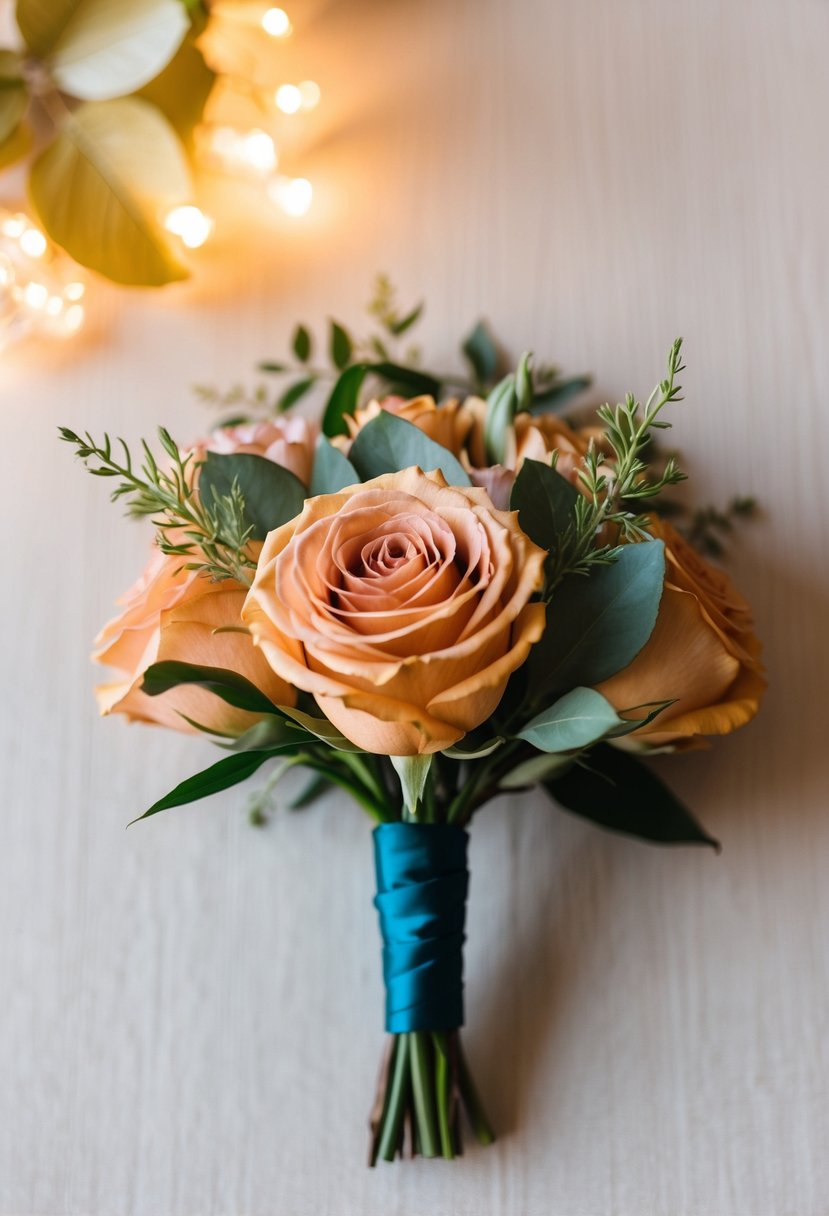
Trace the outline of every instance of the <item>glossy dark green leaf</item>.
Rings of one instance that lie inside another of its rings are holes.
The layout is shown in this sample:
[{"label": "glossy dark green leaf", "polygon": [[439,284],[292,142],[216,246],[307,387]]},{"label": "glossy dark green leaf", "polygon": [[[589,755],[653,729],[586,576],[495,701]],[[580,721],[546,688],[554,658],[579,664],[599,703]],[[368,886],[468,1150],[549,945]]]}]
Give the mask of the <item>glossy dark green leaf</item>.
[{"label": "glossy dark green leaf", "polygon": [[384,360],[370,365],[371,372],[386,380],[391,387],[415,396],[424,395],[435,397],[439,396],[441,388],[441,382],[433,376],[417,369]]},{"label": "glossy dark green leaf", "polygon": [[315,773],[289,805],[288,809],[294,811],[303,810],[310,806],[333,787],[332,781],[325,774]]},{"label": "glossy dark green leaf", "polygon": [[316,377],[309,376],[294,383],[284,390],[277,402],[277,410],[281,413],[287,411],[303,397],[313,386],[316,382]]},{"label": "glossy dark green leaf", "polygon": [[205,770],[185,780],[128,825],[145,819],[164,810],[194,802],[229,788],[245,780],[261,767],[273,755],[272,751],[251,751],[225,757]]},{"label": "glossy dark green leaf", "polygon": [[594,567],[589,576],[570,575],[557,588],[548,607],[548,626],[541,640],[533,647],[528,664],[530,691],[536,703],[544,693],[551,695],[579,686],[595,685],[620,671],[632,661],[648,640],[655,624],[664,580],[664,545],[660,540],[624,545],[617,560],[611,565]]},{"label": "glossy dark green leaf", "polygon": [[310,357],[312,348],[312,341],[311,336],[308,330],[304,325],[300,324],[295,331],[292,343],[292,348],[297,359],[301,362],[306,363]]},{"label": "glossy dark green leaf", "polygon": [[390,324],[389,327],[390,332],[396,336],[400,336],[409,330],[419,319],[423,312],[424,304],[421,302],[409,313],[402,318]]},{"label": "glossy dark green leaf", "polygon": [[559,538],[573,521],[575,505],[579,497],[578,491],[562,476],[548,465],[532,460],[524,460],[512,489],[510,500],[510,509],[519,511],[519,523],[522,530],[540,547],[549,551],[555,548]]},{"label": "glossy dark green leaf", "polygon": [[661,844],[706,844],[719,851],[719,845],[659,778],[638,759],[603,743],[590,752],[586,762],[590,767],[572,766],[565,773],[544,782],[546,790],[559,805],[610,830]]},{"label": "glossy dark green leaf", "polygon": [[353,345],[350,337],[343,327],[336,322],[332,320],[330,332],[330,357],[333,364],[340,370],[344,369],[350,362],[353,349]]},{"label": "glossy dark green leaf", "polygon": [[486,327],[480,320],[462,344],[462,351],[470,363],[479,386],[488,384],[494,379],[497,367],[497,351]]},{"label": "glossy dark green leaf", "polygon": [[358,406],[360,393],[368,368],[368,364],[360,363],[347,368],[340,376],[333,387],[324,411],[321,428],[323,434],[330,438],[340,434],[348,435],[348,427],[345,421],[346,415],[353,415]]},{"label": "glossy dark green leaf", "polygon": [[453,454],[432,440],[411,423],[386,411],[382,411],[359,432],[352,446],[349,459],[363,481],[387,473],[391,473],[417,465],[424,471],[440,469],[449,485],[466,486],[471,484],[469,476]]},{"label": "glossy dark green leaf", "polygon": [[320,436],[317,442],[309,492],[312,497],[321,494],[334,493],[347,486],[355,485],[360,482],[360,478],[350,461],[333,445],[324,436]]},{"label": "glossy dark green leaf", "polygon": [[293,473],[272,461],[254,454],[239,454],[227,455],[209,452],[199,474],[198,488],[203,502],[209,507],[215,498],[229,495],[236,481],[243,496],[245,505],[245,520],[253,527],[253,539],[264,539],[267,533],[301,513],[305,498],[305,487]]},{"label": "glossy dark green leaf", "polygon": [[256,686],[235,671],[174,661],[164,661],[150,665],[144,675],[142,689],[149,696],[160,695],[182,684],[197,685],[215,694],[228,704],[240,709],[255,713],[274,714],[275,706]]},{"label": "glossy dark green leaf", "polygon": [[257,368],[261,372],[272,374],[277,374],[282,373],[288,370],[287,364],[271,361],[263,361],[257,364]]}]

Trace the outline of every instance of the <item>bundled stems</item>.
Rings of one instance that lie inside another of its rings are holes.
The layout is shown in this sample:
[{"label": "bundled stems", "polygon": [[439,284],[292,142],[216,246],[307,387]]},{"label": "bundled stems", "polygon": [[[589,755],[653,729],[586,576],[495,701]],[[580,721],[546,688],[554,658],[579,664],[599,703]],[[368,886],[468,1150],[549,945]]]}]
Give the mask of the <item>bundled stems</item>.
[{"label": "bundled stems", "polygon": [[460,1110],[464,1110],[475,1139],[484,1146],[492,1143],[495,1137],[471,1078],[468,1066],[461,1049],[459,1030],[443,1031],[411,1031],[392,1036],[388,1065],[383,1074],[371,1129],[370,1165],[404,1156],[408,1147],[410,1155],[418,1154],[426,1157],[452,1159],[462,1153]]}]

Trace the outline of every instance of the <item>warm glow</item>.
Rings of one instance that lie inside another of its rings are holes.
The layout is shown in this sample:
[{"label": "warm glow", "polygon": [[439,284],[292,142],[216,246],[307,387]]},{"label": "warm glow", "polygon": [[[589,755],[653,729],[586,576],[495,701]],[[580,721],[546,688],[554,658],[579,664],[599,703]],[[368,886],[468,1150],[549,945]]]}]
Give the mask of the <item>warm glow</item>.
[{"label": "warm glow", "polygon": [[276,167],[277,160],[274,142],[268,133],[259,129],[252,129],[242,137],[243,158],[250,168],[259,173],[266,174],[272,172]]},{"label": "warm glow", "polygon": [[48,316],[52,317],[56,317],[62,312],[64,305],[64,301],[62,297],[58,295],[51,295],[47,301],[45,310]]},{"label": "warm glow", "polygon": [[77,303],[71,305],[64,314],[62,320],[64,329],[67,334],[71,334],[77,331],[83,323],[85,318],[85,312],[83,306]]},{"label": "warm glow", "polygon": [[39,310],[43,309],[47,302],[49,295],[47,287],[42,283],[35,281],[30,281],[23,290],[22,294],[25,304],[30,308],[34,310]]},{"label": "warm glow", "polygon": [[287,13],[281,8],[274,7],[269,9],[262,15],[261,24],[266,33],[273,37],[279,38],[288,36],[291,32],[292,26]]},{"label": "warm glow", "polygon": [[20,234],[18,241],[21,249],[28,257],[35,258],[40,258],[46,253],[47,247],[47,241],[43,233],[34,227],[29,227]]},{"label": "warm glow", "polygon": [[301,106],[303,110],[310,110],[314,108],[319,104],[321,93],[319,86],[313,81],[307,80],[301,82],[298,87],[301,98]]},{"label": "warm glow", "polygon": [[78,281],[68,283],[65,287],[63,292],[65,299],[71,301],[77,301],[81,299],[85,293],[85,284]]},{"label": "warm glow", "polygon": [[213,221],[207,216],[195,205],[183,205],[174,208],[168,212],[164,220],[164,226],[171,233],[179,237],[184,245],[188,248],[193,249],[199,248],[207,241],[213,230]]},{"label": "warm glow", "polygon": [[20,214],[16,214],[5,219],[0,227],[3,234],[14,239],[18,239],[28,226],[26,217]]},{"label": "warm glow", "polygon": [[311,182],[304,178],[295,178],[277,177],[271,181],[268,187],[268,192],[273,201],[287,214],[294,217],[304,216],[308,211],[311,205],[313,197],[313,188]]},{"label": "warm glow", "polygon": [[200,153],[208,162],[227,173],[246,173],[263,178],[277,168],[277,153],[273,139],[267,132],[258,128],[242,131],[227,125],[201,127],[196,135]]},{"label": "warm glow", "polygon": [[302,107],[302,95],[298,86],[286,83],[282,85],[276,90],[275,97],[275,105],[284,113],[290,115],[297,113]]}]

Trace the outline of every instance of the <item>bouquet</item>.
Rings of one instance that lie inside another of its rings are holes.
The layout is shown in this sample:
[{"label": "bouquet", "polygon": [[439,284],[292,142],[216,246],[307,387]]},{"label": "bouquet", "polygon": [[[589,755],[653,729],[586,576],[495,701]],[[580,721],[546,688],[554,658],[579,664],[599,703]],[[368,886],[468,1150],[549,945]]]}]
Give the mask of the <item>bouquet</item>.
[{"label": "bouquet", "polygon": [[[717,844],[641,758],[688,749],[742,726],[756,714],[765,683],[750,608],[708,554],[751,503],[737,499],[729,510],[682,511],[670,494],[684,474],[656,442],[680,396],[681,342],[670,349],[665,376],[646,400],[601,406],[591,426],[572,425],[556,411],[587,383],[522,359],[500,378],[496,348],[480,324],[464,345],[473,375],[454,379],[422,371],[411,353],[394,363],[387,347],[416,321],[419,309],[401,318],[386,301],[375,309],[384,331],[360,345],[338,324],[330,332],[334,376],[319,424],[289,411],[326,373],[311,366],[312,336],[300,325],[293,339],[293,364],[265,363],[269,374],[301,373],[272,403],[268,391],[229,394],[242,411],[183,448],[162,428],[159,451],[144,442],[137,460],[125,442],[61,431],[92,473],[113,480],[113,498],[156,525],[149,564],[97,641],[94,658],[118,670],[118,678],[96,691],[102,712],[209,736],[226,754],[152,804],[140,818],[222,791],[269,767],[267,790],[295,766],[311,774],[294,807],[306,806],[332,787],[347,793],[372,820],[389,1042],[371,1122],[370,1162],[412,1153],[449,1159],[460,1153],[462,1115],[482,1145],[494,1138],[461,1044],[468,831],[476,811],[503,792],[541,788],[556,804],[607,828],[660,843]],[[258,796],[253,818],[263,822],[264,795]]]}]

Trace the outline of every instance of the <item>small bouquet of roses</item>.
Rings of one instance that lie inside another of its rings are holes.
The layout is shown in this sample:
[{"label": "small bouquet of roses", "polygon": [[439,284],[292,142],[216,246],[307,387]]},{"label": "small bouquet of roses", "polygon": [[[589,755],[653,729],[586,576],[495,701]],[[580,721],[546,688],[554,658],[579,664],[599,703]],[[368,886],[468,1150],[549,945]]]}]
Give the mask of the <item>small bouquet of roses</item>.
[{"label": "small bouquet of roses", "polygon": [[[461,1151],[461,1113],[482,1144],[494,1138],[461,1047],[467,831],[476,810],[503,792],[541,787],[556,803],[605,827],[662,843],[715,843],[640,757],[692,747],[750,721],[765,687],[750,610],[725,574],[702,555],[731,517],[709,509],[674,527],[666,491],[682,478],[673,457],[661,457],[654,439],[679,391],[680,341],[670,351],[666,375],[643,406],[633,398],[600,408],[595,425],[576,429],[553,411],[584,381],[565,381],[522,356],[516,370],[497,380],[495,351],[481,326],[465,344],[474,377],[461,396],[410,362],[393,363],[379,338],[361,353],[341,326],[332,327],[331,350],[337,374],[319,425],[286,412],[322,373],[310,371],[311,338],[301,326],[292,345],[304,377],[284,390],[274,411],[263,392],[201,442],[182,448],[162,429],[160,453],[144,442],[138,462],[124,443],[61,431],[93,474],[110,478],[131,514],[152,517],[156,531],[148,567],[97,640],[95,659],[119,670],[118,679],[97,690],[102,711],[210,736],[226,754],[153,804],[140,818],[219,792],[269,766],[269,787],[294,766],[311,773],[297,807],[338,786],[375,820],[374,843],[389,1043],[371,1126],[371,1163],[408,1152],[451,1158]],[[383,318],[392,336],[411,326],[414,315]]]}]

